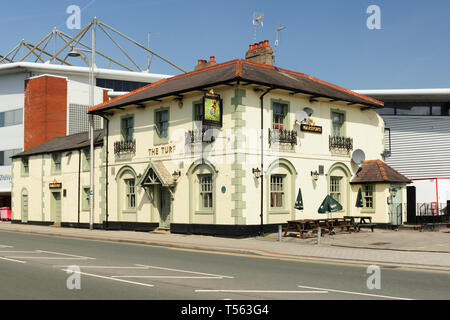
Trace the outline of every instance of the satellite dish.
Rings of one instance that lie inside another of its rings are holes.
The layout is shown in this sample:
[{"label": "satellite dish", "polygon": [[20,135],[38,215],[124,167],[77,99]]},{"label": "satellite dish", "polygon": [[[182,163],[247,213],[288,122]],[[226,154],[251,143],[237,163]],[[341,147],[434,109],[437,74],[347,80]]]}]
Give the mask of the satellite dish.
[{"label": "satellite dish", "polygon": [[357,164],[359,165],[362,164],[365,160],[365,156],[366,158],[364,151],[360,149],[358,149],[354,151],[352,155],[352,161]]},{"label": "satellite dish", "polygon": [[297,122],[302,123],[308,120],[309,118],[308,114],[304,111],[301,110],[296,112],[296,121],[299,121]]},{"label": "satellite dish", "polygon": [[310,118],[314,112],[314,110],[308,107],[306,107],[302,110],[305,111],[308,115]]}]

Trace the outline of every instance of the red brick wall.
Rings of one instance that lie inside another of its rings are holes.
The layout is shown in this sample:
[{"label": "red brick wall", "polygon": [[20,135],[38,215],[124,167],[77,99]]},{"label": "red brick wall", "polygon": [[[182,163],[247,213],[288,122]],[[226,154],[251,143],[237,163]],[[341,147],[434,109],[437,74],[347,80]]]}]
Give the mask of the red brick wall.
[{"label": "red brick wall", "polygon": [[49,76],[43,76],[37,78],[26,80],[25,85],[24,122],[24,150],[26,150],[48,141],[55,137],[66,135],[67,101],[67,79]]}]

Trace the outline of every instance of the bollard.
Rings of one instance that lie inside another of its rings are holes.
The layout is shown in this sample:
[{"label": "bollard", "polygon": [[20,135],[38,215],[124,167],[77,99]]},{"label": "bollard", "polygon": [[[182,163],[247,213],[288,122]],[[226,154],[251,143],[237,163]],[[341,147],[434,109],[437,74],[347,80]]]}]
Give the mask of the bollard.
[{"label": "bollard", "polygon": [[278,241],[281,242],[282,240],[282,225],[279,225],[278,228]]},{"label": "bollard", "polygon": [[317,234],[317,244],[320,245],[321,232],[321,228],[319,226]]}]

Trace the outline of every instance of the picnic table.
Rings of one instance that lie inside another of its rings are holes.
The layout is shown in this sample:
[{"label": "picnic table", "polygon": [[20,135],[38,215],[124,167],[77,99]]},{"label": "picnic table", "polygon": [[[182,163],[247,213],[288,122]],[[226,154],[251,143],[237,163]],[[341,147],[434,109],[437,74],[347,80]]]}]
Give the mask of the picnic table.
[{"label": "picnic table", "polygon": [[319,228],[325,231],[328,231],[329,234],[334,234],[336,233],[335,229],[337,228],[345,229],[351,234],[351,228],[354,228],[353,224],[351,224],[343,218],[332,218],[328,219],[311,219],[295,220],[291,220],[287,222],[287,226],[283,229],[285,237],[288,232],[296,232],[300,234],[301,238],[303,238],[305,233],[310,232],[318,231]]},{"label": "picnic table", "polygon": [[356,231],[359,232],[361,228],[371,228],[371,231],[374,232],[374,228],[377,224],[372,223],[372,217],[370,216],[344,216],[344,220],[345,219],[352,225],[353,225]]}]

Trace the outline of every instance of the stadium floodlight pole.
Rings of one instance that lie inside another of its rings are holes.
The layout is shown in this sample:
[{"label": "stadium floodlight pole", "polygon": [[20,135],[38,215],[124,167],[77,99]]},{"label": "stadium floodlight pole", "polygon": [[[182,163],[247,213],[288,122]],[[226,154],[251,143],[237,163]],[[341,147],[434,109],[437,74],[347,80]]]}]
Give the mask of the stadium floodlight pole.
[{"label": "stadium floodlight pole", "polygon": [[[89,128],[90,150],[90,211],[89,226],[90,230],[94,230],[94,164],[95,160],[94,157],[94,118],[93,114],[89,114]],[[94,18],[92,30],[92,51],[90,69],[89,75],[90,79],[90,97],[89,101],[90,107],[93,107],[95,103],[94,96],[94,92],[95,78],[94,74],[95,62],[96,33],[97,20],[98,19]]]},{"label": "stadium floodlight pole", "polygon": [[[90,151],[90,180],[89,203],[90,210],[89,219],[89,229],[92,230],[94,229],[94,190],[95,192],[94,183],[94,164],[95,160],[94,155],[94,118],[93,114],[89,114],[89,129]],[[93,107],[95,103],[94,93],[95,83],[95,63],[96,31],[96,27],[98,23],[97,18],[93,18],[95,19],[89,24],[92,26],[92,41],[91,60],[89,64],[89,106]],[[69,57],[79,57],[83,55],[80,50],[74,47],[68,54]]]}]

